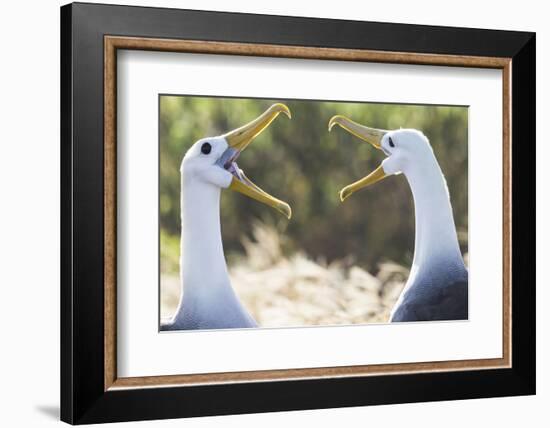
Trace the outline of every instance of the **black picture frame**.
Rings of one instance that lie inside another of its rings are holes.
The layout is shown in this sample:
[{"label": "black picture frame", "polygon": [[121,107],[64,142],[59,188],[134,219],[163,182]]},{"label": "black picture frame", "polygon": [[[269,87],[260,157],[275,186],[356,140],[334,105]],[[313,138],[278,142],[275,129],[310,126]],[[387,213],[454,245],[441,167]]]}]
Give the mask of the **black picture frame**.
[{"label": "black picture frame", "polygon": [[[534,33],[245,14],[76,3],[61,7],[61,420],[77,424],[338,407],[535,394],[535,154],[535,37]],[[512,240],[512,367],[504,369],[456,371],[374,376],[152,388],[104,390],[104,181],[104,97],[104,35],[356,49],[434,54],[503,57],[512,59]]]}]

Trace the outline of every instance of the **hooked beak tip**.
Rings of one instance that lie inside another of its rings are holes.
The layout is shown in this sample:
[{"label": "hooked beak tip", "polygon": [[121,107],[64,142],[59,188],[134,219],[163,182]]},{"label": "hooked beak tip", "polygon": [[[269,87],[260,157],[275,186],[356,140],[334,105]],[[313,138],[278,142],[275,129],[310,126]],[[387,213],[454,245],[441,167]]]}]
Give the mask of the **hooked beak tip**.
[{"label": "hooked beak tip", "polygon": [[283,113],[290,119],[292,118],[292,116],[289,108],[284,104],[280,103],[275,103],[277,104],[272,105],[270,109],[274,112]]},{"label": "hooked beak tip", "polygon": [[345,189],[343,189],[339,192],[339,196],[342,203],[343,202],[349,197],[351,193]]},{"label": "hooked beak tip", "polygon": [[290,206],[288,204],[284,203],[280,205],[278,209],[288,220],[290,220],[292,216],[292,210]]},{"label": "hooked beak tip", "polygon": [[334,115],[330,120],[328,124],[328,131],[330,132],[334,126],[334,125],[339,123],[338,121],[341,116],[339,115]]}]

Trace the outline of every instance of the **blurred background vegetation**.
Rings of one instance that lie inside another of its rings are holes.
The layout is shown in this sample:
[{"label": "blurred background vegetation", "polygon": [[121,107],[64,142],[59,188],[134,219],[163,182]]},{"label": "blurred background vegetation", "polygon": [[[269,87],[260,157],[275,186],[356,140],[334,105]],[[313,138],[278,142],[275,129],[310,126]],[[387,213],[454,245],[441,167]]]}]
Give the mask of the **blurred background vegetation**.
[{"label": "blurred background vegetation", "polygon": [[[384,157],[383,153],[336,127],[330,134],[327,130],[328,120],[335,114],[343,114],[362,124],[383,129],[410,128],[421,129],[429,139],[447,180],[462,252],[467,253],[468,203],[468,109],[464,107],[251,99],[176,96],[160,96],[160,195],[161,271],[166,283],[176,283],[179,267],[180,209],[179,203],[180,183],[179,167],[186,150],[200,138],[219,135],[242,125],[255,118],[276,101],[285,103],[292,111],[292,121],[282,115],[249,146],[239,159],[239,165],[254,182],[271,194],[289,203],[294,211],[290,222],[276,211],[234,192],[222,191],[221,211],[223,243],[230,270],[252,258],[252,243],[261,244],[259,236],[275,238],[277,250],[265,248],[267,260],[274,257],[268,253],[275,251],[279,257],[291,258],[295,253],[320,266],[330,266],[337,262],[345,277],[353,267],[378,277],[383,267],[390,265],[408,268],[412,261],[414,246],[414,209],[412,196],[404,175],[391,177],[354,195],[341,204],[337,192],[344,186],[366,175],[376,168]],[[165,316],[177,302],[178,285],[173,285],[172,297],[160,296]],[[250,267],[251,272],[267,268],[268,261]]]}]

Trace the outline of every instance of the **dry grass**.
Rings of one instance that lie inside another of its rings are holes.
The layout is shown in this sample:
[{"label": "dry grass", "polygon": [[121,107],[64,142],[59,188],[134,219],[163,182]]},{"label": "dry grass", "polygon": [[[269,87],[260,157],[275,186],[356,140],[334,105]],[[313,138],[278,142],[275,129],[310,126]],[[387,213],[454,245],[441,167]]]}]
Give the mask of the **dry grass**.
[{"label": "dry grass", "polygon": [[[262,327],[275,327],[313,325],[372,323],[386,322],[408,275],[408,270],[394,263],[386,263],[380,266],[377,276],[343,261],[333,262],[329,264],[309,259],[305,254],[297,253],[287,258],[283,253],[279,235],[275,229],[259,223],[253,229],[254,240],[243,239],[246,256],[233,260],[229,267],[232,284],[243,303]],[[180,291],[179,278],[175,275],[163,274],[161,278],[161,314],[162,318],[171,316],[177,307]]]}]

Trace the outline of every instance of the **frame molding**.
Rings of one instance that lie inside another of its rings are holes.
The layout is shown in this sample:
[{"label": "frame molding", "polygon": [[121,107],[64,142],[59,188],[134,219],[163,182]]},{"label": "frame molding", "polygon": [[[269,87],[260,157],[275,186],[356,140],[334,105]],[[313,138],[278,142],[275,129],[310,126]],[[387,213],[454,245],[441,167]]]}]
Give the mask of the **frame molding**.
[{"label": "frame molding", "polygon": [[[535,393],[535,263],[534,258],[535,150],[523,150],[511,141],[535,141],[535,35],[530,33],[256,15],[72,3],[61,8],[61,389],[61,419],[72,424],[288,410],[529,394]],[[499,68],[503,70],[504,213],[504,291],[503,326],[504,346],[503,359],[392,365],[362,366],[139,378],[116,378],[116,134],[116,49],[131,49],[242,55]]]},{"label": "frame molding", "polygon": [[[511,320],[510,316],[511,258],[510,233],[509,224],[511,216],[510,194],[511,190],[509,153],[510,149],[510,119],[511,113],[510,74],[511,58],[423,54],[350,49],[342,49],[259,44],[218,42],[111,36],[107,34],[104,38],[104,127],[105,131],[104,138],[104,207],[104,267],[105,383],[105,391],[112,389],[168,386],[203,385],[225,383],[322,378],[399,374],[420,372],[507,368],[511,367]],[[201,374],[118,378],[116,372],[116,190],[116,117],[117,53],[118,49],[249,56],[254,56],[351,61],[491,68],[502,70],[503,92],[503,183],[503,341],[502,358],[396,364],[344,366],[300,369],[289,369]]]}]

